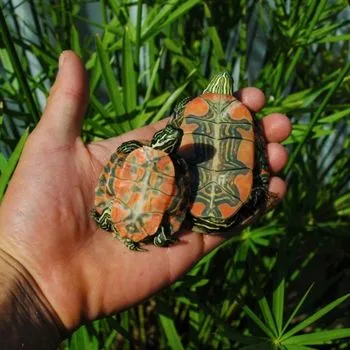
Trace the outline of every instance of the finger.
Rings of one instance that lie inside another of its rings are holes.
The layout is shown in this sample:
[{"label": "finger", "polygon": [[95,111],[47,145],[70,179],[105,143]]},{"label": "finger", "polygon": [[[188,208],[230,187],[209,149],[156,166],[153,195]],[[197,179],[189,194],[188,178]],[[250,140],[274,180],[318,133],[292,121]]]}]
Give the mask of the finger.
[{"label": "finger", "polygon": [[86,109],[88,97],[88,92],[87,75],[84,67],[78,56],[73,51],[65,51],[60,55],[59,66],[59,70],[54,85],[51,90],[44,113],[39,124],[38,129],[46,135],[54,139],[59,143],[71,143],[80,135],[83,118]]},{"label": "finger", "polygon": [[255,112],[256,112],[263,108],[263,107],[265,103],[265,97],[263,93],[260,89],[253,87],[248,87],[242,89],[238,91],[235,95],[239,100],[251,110]]},{"label": "finger", "polygon": [[270,168],[273,173],[277,173],[281,171],[283,169],[287,162],[288,158],[288,153],[287,151],[281,144],[277,143],[270,143],[268,144],[267,145],[267,149],[268,157]]},{"label": "finger", "polygon": [[274,113],[267,116],[262,119],[262,123],[266,139],[269,142],[281,142],[287,138],[291,134],[292,127],[291,123],[288,117],[285,115],[277,113]]},{"label": "finger", "polygon": [[269,207],[275,205],[281,200],[283,199],[286,193],[287,187],[287,186],[284,180],[283,181],[280,177],[274,176],[270,178],[269,189],[270,194],[271,192],[271,202],[269,206]]}]

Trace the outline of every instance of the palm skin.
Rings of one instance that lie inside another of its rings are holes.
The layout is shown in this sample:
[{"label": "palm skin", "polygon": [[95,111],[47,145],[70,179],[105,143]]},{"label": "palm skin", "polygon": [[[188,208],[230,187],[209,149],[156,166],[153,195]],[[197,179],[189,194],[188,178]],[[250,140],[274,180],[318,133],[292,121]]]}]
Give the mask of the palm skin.
[{"label": "palm skin", "polygon": [[[111,235],[98,228],[89,215],[94,200],[94,190],[102,167],[116,147],[125,141],[133,139],[150,139],[154,132],[165,126],[165,121],[131,132],[120,137],[84,146],[79,135],[86,104],[88,88],[85,71],[80,61],[74,53],[66,52],[60,57],[64,62],[51,93],[41,121],[28,140],[0,210],[0,249],[14,258],[32,277],[66,328],[71,331],[84,320],[92,320],[100,316],[120,311],[146,298],[178,278],[206,253],[221,243],[224,238],[187,232],[181,233],[180,242],[168,248],[147,247],[148,253],[131,252],[113,239]],[[290,134],[290,124],[286,116],[274,114],[264,118],[265,135],[269,143],[268,150],[270,165],[273,172],[278,172],[286,163],[287,153],[279,143]],[[264,101],[263,95],[258,89],[248,88],[241,91],[240,98],[249,108],[256,111],[262,108]],[[282,199],[285,191],[285,184],[279,177],[272,177],[269,190]]]}]

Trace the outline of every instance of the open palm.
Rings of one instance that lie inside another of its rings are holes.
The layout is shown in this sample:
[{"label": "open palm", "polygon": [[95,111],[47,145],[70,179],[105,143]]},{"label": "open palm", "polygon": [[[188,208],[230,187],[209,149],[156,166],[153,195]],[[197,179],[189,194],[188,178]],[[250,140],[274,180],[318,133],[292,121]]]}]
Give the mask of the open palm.
[{"label": "open palm", "polygon": [[[167,248],[147,247],[148,253],[131,252],[96,225],[89,216],[94,197],[94,190],[102,167],[119,144],[130,139],[150,139],[154,133],[165,125],[164,121],[124,135],[120,137],[88,145],[83,144],[79,135],[86,106],[88,89],[85,70],[77,56],[71,52],[65,52],[61,57],[63,62],[41,121],[29,138],[0,210],[0,248],[19,262],[33,278],[67,329],[71,330],[83,320],[92,320],[99,316],[119,311],[142,300],[173,281],[186,271],[207,252],[222,242],[220,237],[183,232],[179,243]],[[288,137],[290,125],[285,116],[275,114],[264,118],[265,135],[269,143],[268,150],[270,165],[273,172],[278,172],[285,164],[287,155],[283,147],[277,143]],[[251,109],[257,111],[263,106],[264,100],[263,94],[258,89],[248,88],[240,91],[240,98]],[[269,190],[281,198],[285,191],[285,184],[279,177],[272,177]]]}]

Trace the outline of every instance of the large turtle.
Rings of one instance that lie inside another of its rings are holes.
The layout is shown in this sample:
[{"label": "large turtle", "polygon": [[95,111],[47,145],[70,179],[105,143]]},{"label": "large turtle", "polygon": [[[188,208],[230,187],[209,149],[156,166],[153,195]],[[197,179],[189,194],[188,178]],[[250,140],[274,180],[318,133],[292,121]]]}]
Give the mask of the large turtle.
[{"label": "large turtle", "polygon": [[191,196],[190,213],[193,219],[194,230],[208,233],[218,231],[228,231],[265,207],[268,199],[267,190],[269,175],[265,151],[265,142],[257,122],[246,106],[233,96],[233,81],[230,75],[225,72],[213,77],[201,95],[184,104],[183,109],[184,118],[181,126],[184,131],[180,154],[188,163],[193,183]]},{"label": "large turtle", "polygon": [[166,127],[155,134],[150,142],[130,141],[123,143],[113,154],[101,173],[95,193],[95,206],[92,212],[92,216],[101,228],[112,232],[115,237],[121,239],[130,250],[143,250],[139,243],[146,243],[153,240],[154,244],[158,246],[166,246],[174,241],[172,235],[178,231],[186,215],[189,202],[189,174],[186,162],[175,154],[182,140],[183,132],[179,127],[183,116],[177,113],[178,108]]}]

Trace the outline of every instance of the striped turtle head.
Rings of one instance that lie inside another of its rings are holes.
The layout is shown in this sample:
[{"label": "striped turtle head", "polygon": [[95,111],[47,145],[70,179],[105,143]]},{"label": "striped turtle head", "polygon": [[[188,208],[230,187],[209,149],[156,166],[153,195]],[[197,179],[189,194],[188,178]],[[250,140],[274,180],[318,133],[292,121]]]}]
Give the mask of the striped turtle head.
[{"label": "striped turtle head", "polygon": [[172,125],[169,123],[165,128],[155,133],[152,139],[151,144],[152,148],[161,150],[165,152],[170,154],[176,151],[178,148],[180,146],[183,134],[183,130],[182,129]]},{"label": "striped turtle head", "polygon": [[211,79],[208,85],[203,92],[204,93],[210,93],[228,95],[233,95],[233,80],[231,76],[228,72],[224,72],[216,75]]},{"label": "striped turtle head", "polygon": [[186,104],[190,99],[187,98],[179,102],[175,107],[174,111],[166,127],[154,134],[151,144],[153,148],[162,150],[167,153],[171,154],[177,150],[181,143],[183,135],[183,130],[181,129],[181,125],[183,121],[184,116],[184,112]]}]

